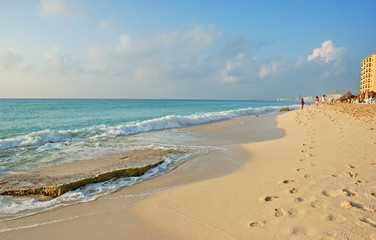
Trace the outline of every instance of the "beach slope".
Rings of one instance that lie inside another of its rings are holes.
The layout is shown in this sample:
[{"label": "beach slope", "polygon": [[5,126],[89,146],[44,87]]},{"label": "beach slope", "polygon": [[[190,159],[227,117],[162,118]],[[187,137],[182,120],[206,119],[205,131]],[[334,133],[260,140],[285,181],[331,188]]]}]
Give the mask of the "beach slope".
[{"label": "beach slope", "polygon": [[252,155],[239,171],[226,176],[186,186],[151,197],[134,205],[131,210],[135,217],[142,219],[146,225],[155,228],[174,239],[376,239],[376,158],[376,124],[353,119],[350,114],[343,114],[334,109],[309,107],[305,109],[292,112],[278,116],[278,127],[285,129],[286,136],[280,139],[243,145],[243,148]]},{"label": "beach slope", "polygon": [[[180,166],[169,174],[121,190],[92,202],[84,203],[57,209],[32,216],[0,223],[0,239],[208,239],[376,239],[376,122],[374,118],[363,118],[358,115],[375,114],[376,107],[366,110],[358,106],[352,108],[346,105],[318,107],[311,106],[301,110],[287,112],[277,116],[277,128],[262,129],[263,126],[272,125],[268,117],[238,119],[200,126],[186,131],[195,131],[218,145],[218,150],[191,160]],[[246,137],[253,134],[255,142]],[[222,151],[224,145],[229,151]],[[282,138],[281,129],[286,133]],[[268,137],[260,137],[264,132]],[[355,109],[357,114],[352,114]]]}]

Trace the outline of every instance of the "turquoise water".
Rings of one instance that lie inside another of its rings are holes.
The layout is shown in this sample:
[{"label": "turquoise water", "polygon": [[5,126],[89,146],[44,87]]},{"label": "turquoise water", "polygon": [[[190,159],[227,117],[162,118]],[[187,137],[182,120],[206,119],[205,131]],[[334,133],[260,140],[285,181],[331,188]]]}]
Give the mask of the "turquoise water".
[{"label": "turquoise water", "polygon": [[278,111],[281,107],[292,106],[297,107],[295,102],[257,101],[163,100],[112,100],[62,99],[56,100],[44,99],[38,100],[22,99],[0,99],[0,177],[22,172],[30,169],[59,164],[77,160],[89,160],[112,154],[121,153],[125,151],[145,148],[189,150],[189,154],[178,156],[174,159],[166,159],[164,165],[149,172],[144,176],[136,178],[129,178],[95,185],[67,193],[62,196],[51,201],[41,202],[34,200],[17,198],[6,196],[0,196],[0,213],[9,216],[24,211],[31,212],[76,202],[93,200],[98,196],[119,187],[128,186],[138,181],[166,173],[175,165],[205,151],[209,151],[209,147],[196,146],[189,143],[192,137],[188,134],[174,129],[203,124],[211,122],[257,115]]},{"label": "turquoise water", "polygon": [[282,106],[289,105],[285,102],[255,101],[210,101],[188,100],[0,100],[0,140],[17,137],[44,130],[61,130],[65,131],[74,130],[104,125],[109,126],[114,126],[131,122],[137,122],[159,118],[171,115],[180,116],[188,116],[197,113],[208,113],[251,108],[255,109],[258,108],[272,106]]},{"label": "turquoise water", "polygon": [[[34,100],[27,99],[23,100],[15,100],[1,99],[0,104],[0,175],[24,169],[39,167],[48,164],[55,164],[74,159],[87,159],[96,155],[101,155],[118,148],[124,149],[128,147],[118,143],[125,137],[164,129],[179,128],[216,121],[253,115],[276,111],[285,106],[295,104],[291,102],[257,101],[163,100],[77,100],[72,99],[52,100],[48,99]],[[137,144],[143,147],[142,141],[137,143],[131,143],[127,140],[127,145],[137,149]]]}]

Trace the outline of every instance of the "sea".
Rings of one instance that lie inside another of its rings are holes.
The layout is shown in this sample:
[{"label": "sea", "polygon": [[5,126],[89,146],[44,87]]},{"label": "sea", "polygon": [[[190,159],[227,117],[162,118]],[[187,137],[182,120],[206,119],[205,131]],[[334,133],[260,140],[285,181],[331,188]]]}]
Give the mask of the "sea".
[{"label": "sea", "polygon": [[28,197],[0,196],[0,215],[2,221],[17,218],[58,207],[88,201],[92,201],[117,189],[131,185],[169,172],[174,167],[202,153],[210,151],[210,146],[199,146],[192,144],[194,137],[176,129],[230,119],[247,117],[276,112],[285,107],[297,108],[297,102],[242,100],[181,100],[117,99],[0,99],[0,177],[6,177],[32,169],[62,164],[73,161],[97,159],[106,155],[147,148],[152,149],[163,149],[190,150],[185,154],[166,158],[163,164],[150,170],[141,176],[108,180],[103,183],[92,184],[73,191],[68,192],[59,197],[47,201]]}]

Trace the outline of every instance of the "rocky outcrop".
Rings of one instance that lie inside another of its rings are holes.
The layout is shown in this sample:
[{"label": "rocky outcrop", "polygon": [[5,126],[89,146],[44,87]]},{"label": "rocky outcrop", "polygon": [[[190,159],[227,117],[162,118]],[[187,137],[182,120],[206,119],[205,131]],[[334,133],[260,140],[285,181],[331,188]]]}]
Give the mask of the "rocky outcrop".
[{"label": "rocky outcrop", "polygon": [[74,190],[89,184],[107,181],[113,178],[127,177],[131,177],[138,176],[142,175],[150,169],[157,166],[163,162],[163,160],[156,163],[148,165],[141,167],[136,167],[117,169],[87,177],[68,182],[55,185],[43,186],[42,187],[17,189],[5,190],[0,190],[0,195],[26,196],[27,195],[41,195],[53,197],[57,197],[63,194],[68,191]]}]

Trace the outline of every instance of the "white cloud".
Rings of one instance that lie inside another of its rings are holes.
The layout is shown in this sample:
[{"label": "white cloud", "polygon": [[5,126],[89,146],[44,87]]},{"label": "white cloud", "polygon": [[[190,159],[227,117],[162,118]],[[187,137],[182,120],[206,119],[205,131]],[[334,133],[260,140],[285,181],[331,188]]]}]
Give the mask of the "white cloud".
[{"label": "white cloud", "polygon": [[[334,63],[334,64],[330,66],[330,69],[325,68],[325,72],[326,71],[329,71],[330,75],[337,74],[343,71],[339,64],[342,61],[346,48],[342,47],[337,47],[331,40],[327,40],[322,43],[320,48],[313,49],[312,53],[308,56],[306,61],[301,57],[297,59],[295,63],[289,63],[286,58],[282,57],[277,59],[272,60],[269,64],[264,64],[259,70],[259,76],[261,79],[267,76],[277,77],[282,75],[296,71],[300,72],[301,69],[307,69],[307,63]],[[319,65],[313,64],[317,67],[321,67]],[[324,71],[324,67],[323,66],[321,71]],[[325,77],[329,74],[327,74],[322,77]]]},{"label": "white cloud", "polygon": [[78,0],[40,0],[39,7],[39,11],[41,15],[41,16],[49,18],[50,17],[64,17],[69,18],[82,17],[83,15],[83,5],[82,1]]},{"label": "white cloud", "polygon": [[119,50],[122,51],[129,49],[130,49],[131,45],[131,39],[129,35],[123,34],[119,37]]},{"label": "white cloud", "polygon": [[68,74],[73,71],[77,69],[77,67],[73,62],[71,57],[67,55],[63,55],[59,54],[59,50],[57,46],[50,50],[43,53],[45,58],[48,62],[49,66],[49,70],[47,71],[51,72],[56,75],[59,75],[64,74],[62,75]]},{"label": "white cloud", "polygon": [[321,48],[317,48],[313,50],[312,54],[307,57],[307,62],[310,62],[316,59],[322,62],[326,63],[333,62],[337,63],[340,62],[347,48],[343,47],[338,47],[331,41],[333,40],[326,40],[328,41],[324,41],[321,45]]},{"label": "white cloud", "polygon": [[215,42],[221,35],[220,31],[213,28],[207,29],[201,26],[195,26],[185,31],[180,31],[176,30],[165,33],[159,33],[147,38],[137,40],[133,40],[130,35],[123,34],[118,37],[116,44],[105,46],[99,46],[93,45],[88,48],[88,56],[96,69],[102,72],[110,72],[116,74],[125,74],[138,80],[163,79],[165,80],[181,71],[185,71],[195,65],[200,59],[200,54],[204,54],[207,50],[211,48]]},{"label": "white cloud", "polygon": [[222,72],[222,78],[220,82],[223,83],[235,83],[239,81],[240,80],[239,78],[242,73],[248,67],[244,66],[244,54],[240,53],[233,59],[228,60],[225,67]]},{"label": "white cloud", "polygon": [[23,54],[17,52],[11,51],[7,51],[7,52],[0,54],[0,69],[5,71],[12,70],[24,70],[26,67]]},{"label": "white cloud", "polygon": [[52,50],[48,51],[46,51],[44,52],[44,56],[48,59],[54,61],[58,59],[58,47],[55,46]]},{"label": "white cloud", "polygon": [[291,66],[289,66],[288,60],[283,57],[278,58],[280,59],[276,59],[274,60],[270,63],[266,65],[261,66],[260,70],[259,71],[259,76],[261,79],[267,76],[267,75],[271,75],[274,77],[284,74]]}]

